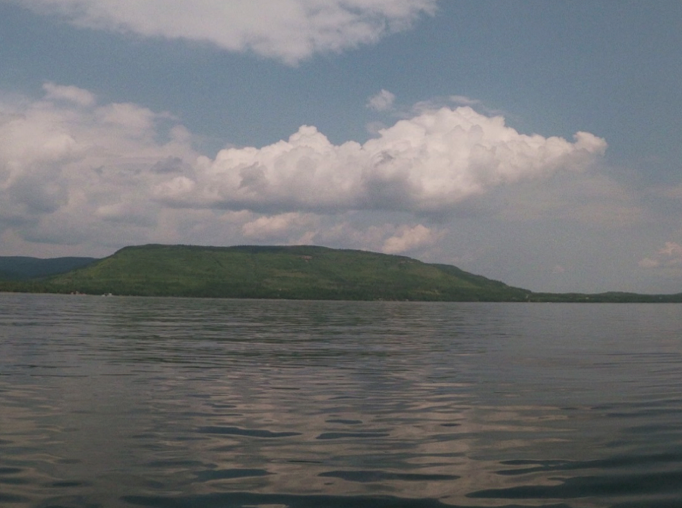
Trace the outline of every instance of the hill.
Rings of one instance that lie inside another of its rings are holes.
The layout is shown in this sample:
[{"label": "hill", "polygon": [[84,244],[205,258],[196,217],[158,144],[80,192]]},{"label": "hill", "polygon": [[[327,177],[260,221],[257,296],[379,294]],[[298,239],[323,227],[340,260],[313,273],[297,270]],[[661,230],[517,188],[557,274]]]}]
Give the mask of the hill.
[{"label": "hill", "polygon": [[77,268],[85,266],[95,261],[97,258],[83,257],[65,257],[45,259],[21,256],[10,256],[4,257],[0,256],[0,280],[25,280],[67,272]]},{"label": "hill", "polygon": [[159,296],[357,300],[489,301],[523,301],[527,299],[528,291],[468,273],[451,266],[424,263],[407,257],[352,250],[338,250],[315,246],[271,247],[252,246],[216,247],[148,245],[124,248],[109,257],[75,270],[39,281],[32,281],[31,291],[41,290],[46,292]]},{"label": "hill", "polygon": [[647,295],[618,292],[595,294],[567,293],[536,293],[472,274],[450,265],[425,263],[408,257],[353,250],[342,250],[311,246],[252,246],[218,247],[147,245],[123,248],[111,256],[100,260],[89,258],[59,258],[51,260],[38,260],[34,258],[0,258],[0,271],[6,266],[4,280],[0,275],[0,291],[102,294],[156,296],[354,300],[475,301],[617,303],[682,303],[682,293],[671,295]]}]

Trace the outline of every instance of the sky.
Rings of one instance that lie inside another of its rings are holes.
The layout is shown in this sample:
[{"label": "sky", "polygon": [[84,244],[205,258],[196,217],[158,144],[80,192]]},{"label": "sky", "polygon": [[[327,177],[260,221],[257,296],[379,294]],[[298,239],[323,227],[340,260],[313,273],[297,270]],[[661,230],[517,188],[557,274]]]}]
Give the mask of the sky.
[{"label": "sky", "polygon": [[105,257],[125,246],[151,243],[208,245],[305,244],[376,251],[447,264],[534,291],[580,292],[631,291],[650,293],[682,293],[682,1],[554,0],[0,0],[0,255]]}]

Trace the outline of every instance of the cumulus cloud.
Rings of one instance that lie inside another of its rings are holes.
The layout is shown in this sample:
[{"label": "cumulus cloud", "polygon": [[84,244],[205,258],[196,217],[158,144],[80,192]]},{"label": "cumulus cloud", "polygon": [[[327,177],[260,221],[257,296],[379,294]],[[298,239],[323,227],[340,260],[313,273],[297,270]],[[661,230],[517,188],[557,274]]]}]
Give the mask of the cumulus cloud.
[{"label": "cumulus cloud", "polygon": [[99,229],[94,225],[108,222],[147,227],[155,223],[155,216],[161,207],[149,199],[149,189],[167,177],[169,168],[187,169],[182,160],[194,161],[197,157],[181,129],[172,129],[165,135],[165,124],[171,116],[132,104],[112,104],[98,105],[94,96],[86,90],[49,83],[44,86],[45,95],[42,100],[0,104],[0,229],[14,228],[19,236],[33,240],[68,244]]},{"label": "cumulus cloud", "polygon": [[504,118],[484,116],[467,107],[427,111],[380,130],[377,136],[363,143],[351,141],[336,146],[313,126],[304,126],[286,140],[262,147],[226,148],[211,159],[193,150],[192,136],[172,115],[129,103],[100,104],[88,90],[47,83],[41,100],[0,100],[0,237],[69,245],[81,242],[113,246],[143,242],[221,244],[250,242],[313,243],[376,250],[393,253],[421,251],[437,244],[447,232],[445,228],[434,229],[428,221],[471,206],[471,199],[516,182],[540,180],[560,171],[566,175],[581,171],[602,154],[607,144],[589,133],[578,133],[573,140],[522,134],[505,125]]},{"label": "cumulus cloud", "polygon": [[379,131],[379,136],[362,144],[353,141],[335,146],[313,126],[303,126],[287,140],[263,147],[230,148],[220,151],[214,160],[204,157],[198,160],[193,176],[176,176],[155,188],[155,198],[168,206],[221,208],[234,210],[245,209],[267,213],[303,211],[329,213],[345,210],[395,210],[419,213],[447,213],[467,199],[499,186],[532,179],[544,178],[558,171],[582,171],[606,150],[606,141],[589,133],[577,132],[572,143],[562,138],[522,134],[507,126],[502,117],[486,117],[467,107],[426,112]]},{"label": "cumulus cloud", "polygon": [[384,89],[382,89],[379,93],[371,97],[368,101],[367,106],[368,108],[378,112],[388,111],[388,110],[392,109],[395,98],[394,94]]},{"label": "cumulus cloud", "polygon": [[246,223],[242,227],[242,233],[247,238],[261,241],[264,240],[274,240],[279,241],[286,240],[297,234],[305,234],[312,239],[315,232],[301,231],[302,228],[308,227],[315,223],[315,219],[311,214],[289,213],[270,216],[260,216]]},{"label": "cumulus cloud", "polygon": [[645,258],[639,261],[639,266],[643,268],[657,268],[661,267],[666,268],[678,268],[682,267],[682,245],[675,242],[666,242],[663,248],[659,249],[654,256]]},{"label": "cumulus cloud", "polygon": [[79,26],[153,37],[178,38],[212,43],[221,49],[238,52],[251,51],[259,55],[280,60],[289,64],[295,64],[317,53],[338,52],[364,44],[374,43],[388,34],[409,28],[420,15],[434,14],[437,0],[235,0],[227,2],[223,0],[12,0],[39,13],[60,16]]},{"label": "cumulus cloud", "polygon": [[252,222],[245,224],[244,228],[251,227],[252,224],[274,226],[277,233],[289,230],[289,243],[304,244],[314,243],[345,248],[351,248],[395,254],[421,252],[435,244],[446,235],[446,231],[412,223],[401,224],[399,219],[394,223],[384,222],[377,225],[372,224],[371,214],[361,214],[365,217],[358,222],[358,217],[352,218],[353,212],[336,217],[307,214],[283,214],[276,216],[262,216]]},{"label": "cumulus cloud", "polygon": [[64,100],[83,106],[89,106],[95,103],[95,96],[89,91],[73,86],[62,86],[51,83],[44,83],[43,88],[46,93],[45,98],[49,100]]},{"label": "cumulus cloud", "polygon": [[437,232],[420,224],[413,227],[402,226],[397,234],[386,239],[381,250],[385,253],[392,254],[397,254],[406,252],[434,244],[438,240],[442,237],[442,233]]}]

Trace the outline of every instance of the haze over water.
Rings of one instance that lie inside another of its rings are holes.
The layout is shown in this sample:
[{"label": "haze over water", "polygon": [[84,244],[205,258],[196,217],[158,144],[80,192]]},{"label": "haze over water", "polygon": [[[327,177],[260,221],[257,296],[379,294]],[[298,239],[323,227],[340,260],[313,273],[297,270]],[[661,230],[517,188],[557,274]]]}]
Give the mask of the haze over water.
[{"label": "haze over water", "polygon": [[22,508],[167,507],[509,507],[679,507],[682,503],[682,314],[678,305],[530,304],[207,300],[0,294],[0,505]]}]

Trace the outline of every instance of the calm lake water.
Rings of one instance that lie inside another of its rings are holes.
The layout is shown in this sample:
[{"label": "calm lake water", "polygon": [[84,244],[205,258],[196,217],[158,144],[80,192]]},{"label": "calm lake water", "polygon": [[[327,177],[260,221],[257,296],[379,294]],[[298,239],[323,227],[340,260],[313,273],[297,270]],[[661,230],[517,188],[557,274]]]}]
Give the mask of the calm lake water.
[{"label": "calm lake water", "polygon": [[0,505],[10,507],[324,508],[363,507],[682,507],[682,307],[675,305],[406,303],[384,302],[306,302],[55,296],[0,294]]}]

